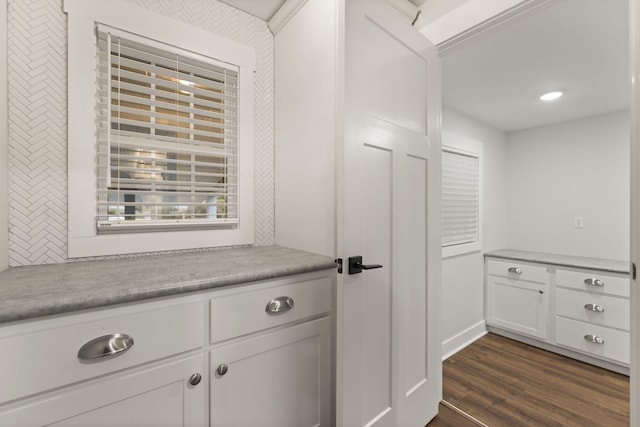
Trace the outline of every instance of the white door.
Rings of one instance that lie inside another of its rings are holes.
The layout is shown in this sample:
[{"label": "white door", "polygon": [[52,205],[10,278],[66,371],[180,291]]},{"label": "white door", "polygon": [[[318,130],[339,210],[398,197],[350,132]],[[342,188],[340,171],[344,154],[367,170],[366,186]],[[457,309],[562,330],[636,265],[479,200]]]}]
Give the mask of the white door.
[{"label": "white door", "polygon": [[[386,0],[348,0],[345,6],[345,127],[343,158],[338,163],[338,248],[344,264],[343,274],[339,275],[338,326],[337,419],[344,426],[423,426],[436,415],[441,395],[441,346],[438,329],[438,312],[440,264],[439,208],[440,186],[439,122],[440,112],[440,66],[435,47],[411,26],[411,21]],[[362,264],[382,264],[382,268],[365,270],[357,274],[349,274],[349,257],[362,256]]]}]

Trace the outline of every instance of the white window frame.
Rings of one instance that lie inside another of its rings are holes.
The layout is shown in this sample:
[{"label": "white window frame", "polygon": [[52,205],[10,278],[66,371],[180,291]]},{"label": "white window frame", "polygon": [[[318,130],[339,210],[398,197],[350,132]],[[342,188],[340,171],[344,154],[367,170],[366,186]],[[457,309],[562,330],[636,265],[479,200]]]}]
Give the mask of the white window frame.
[{"label": "white window frame", "polygon": [[480,251],[482,250],[483,220],[483,170],[482,143],[474,140],[468,139],[452,133],[443,131],[442,134],[442,151],[446,151],[474,157],[478,158],[478,165],[479,169],[478,178],[479,203],[478,220],[478,236],[477,241],[462,244],[447,246],[442,246],[442,259]]},{"label": "white window frame", "polygon": [[[64,0],[63,8],[68,15],[68,258],[210,247],[254,244],[253,171],[254,115],[254,87],[255,53],[254,49],[198,28],[119,0]],[[239,223],[237,228],[119,234],[97,234],[96,159],[96,45],[95,24],[102,24],[166,44],[238,66],[240,83],[239,94],[239,169]]]}]

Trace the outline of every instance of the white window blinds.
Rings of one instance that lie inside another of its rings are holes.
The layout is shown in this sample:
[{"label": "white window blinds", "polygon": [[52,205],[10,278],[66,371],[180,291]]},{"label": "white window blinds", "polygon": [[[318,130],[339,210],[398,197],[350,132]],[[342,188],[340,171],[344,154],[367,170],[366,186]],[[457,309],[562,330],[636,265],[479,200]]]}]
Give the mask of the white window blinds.
[{"label": "white window blinds", "polygon": [[98,26],[96,31],[98,56],[97,120],[98,136],[98,202],[97,224],[99,233],[223,227],[236,227],[238,223],[238,167],[238,71],[237,67],[103,26]]},{"label": "white window blinds", "polygon": [[479,157],[443,149],[442,156],[442,246],[451,246],[475,242],[479,241]]}]

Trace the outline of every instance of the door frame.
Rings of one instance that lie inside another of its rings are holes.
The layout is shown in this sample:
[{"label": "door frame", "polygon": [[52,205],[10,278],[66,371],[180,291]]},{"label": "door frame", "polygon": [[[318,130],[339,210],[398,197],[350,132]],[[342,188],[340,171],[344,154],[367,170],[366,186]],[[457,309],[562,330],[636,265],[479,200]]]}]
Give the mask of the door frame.
[{"label": "door frame", "polygon": [[[630,196],[631,218],[631,239],[630,246],[631,252],[632,272],[640,263],[640,185],[638,181],[640,174],[640,120],[638,116],[640,112],[640,66],[640,8],[640,0],[629,0],[630,10],[630,47],[631,99],[630,116],[631,138],[630,144],[631,150],[631,179]],[[631,338],[630,403],[631,415],[630,426],[637,426],[640,422],[640,372],[640,327],[632,327],[640,323],[640,292],[637,287],[638,281],[633,273],[631,283],[631,326],[630,330]]]},{"label": "door frame", "polygon": [[[515,0],[505,1],[493,0],[488,4],[487,0],[471,0],[438,20],[437,25],[448,28],[448,32],[439,32],[437,37],[432,36],[441,55],[461,44],[469,41],[507,21],[524,16],[533,11],[550,4],[550,0]],[[630,145],[631,171],[630,204],[631,208],[630,225],[630,262],[635,266],[640,266],[640,182],[640,117],[640,54],[640,0],[628,0],[630,9],[630,63],[631,89],[630,124],[631,136]],[[640,279],[632,277],[630,283],[631,326],[630,401],[631,426],[640,426],[640,327],[632,327],[640,324],[640,291],[637,286]],[[420,32],[429,33],[423,28]],[[482,2],[482,7],[477,6]]]}]

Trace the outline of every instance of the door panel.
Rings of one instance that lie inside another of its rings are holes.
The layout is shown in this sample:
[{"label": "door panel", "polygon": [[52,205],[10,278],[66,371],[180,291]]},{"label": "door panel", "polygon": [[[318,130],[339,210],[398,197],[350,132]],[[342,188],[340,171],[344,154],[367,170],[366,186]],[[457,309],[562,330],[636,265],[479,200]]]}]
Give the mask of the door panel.
[{"label": "door panel", "polygon": [[[368,349],[362,360],[363,390],[369,390],[368,399],[363,400],[363,420],[369,421],[384,415],[392,405],[391,372],[391,329],[392,323],[391,270],[387,268],[366,271],[366,287],[362,291],[363,315],[363,337],[362,348]],[[361,158],[365,175],[372,178],[362,189],[363,226],[366,231],[363,237],[363,259],[384,265],[390,265],[392,249],[390,244],[392,231],[390,225],[392,206],[392,173],[393,162],[392,153],[384,148],[365,144]]]},{"label": "door panel", "polygon": [[[426,64],[423,58],[411,51],[399,40],[392,36],[382,27],[383,23],[374,21],[376,17],[374,13],[363,21],[364,27],[360,42],[365,49],[361,57],[367,61],[360,65],[367,70],[367,78],[360,81],[364,102],[363,107],[369,115],[391,122],[400,126],[423,134],[426,130],[426,105],[424,97],[426,90]],[[373,88],[369,85],[376,81]]]},{"label": "door panel", "polygon": [[[427,350],[429,329],[427,323],[427,288],[422,284],[426,283],[427,267],[426,257],[419,255],[427,253],[426,246],[427,229],[425,220],[427,213],[426,198],[419,203],[415,203],[412,208],[401,211],[402,218],[400,222],[401,232],[405,237],[401,240],[406,242],[401,251],[401,266],[401,282],[406,283],[406,310],[402,310],[406,315],[406,327],[401,329],[400,333],[406,334],[407,350],[406,354],[404,391],[407,396],[416,391],[428,378],[427,361],[428,357]],[[401,186],[401,194],[403,198],[411,199],[415,193],[427,195],[428,159],[406,155],[405,165],[407,182]],[[411,271],[408,277],[404,278],[404,271]],[[414,238],[421,235],[423,238]]]},{"label": "door panel", "polygon": [[411,21],[384,0],[351,0],[345,3],[345,114],[343,163],[338,175],[344,181],[343,196],[339,201],[339,252],[346,262],[349,256],[363,255],[363,264],[383,264],[383,268],[350,275],[346,271],[339,279],[338,364],[338,423],[344,426],[418,426],[427,424],[436,414],[441,394],[441,355],[437,319],[440,253],[439,224],[439,62],[435,48],[410,25]]}]

